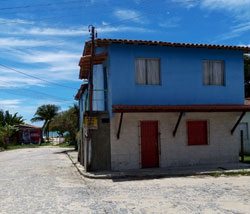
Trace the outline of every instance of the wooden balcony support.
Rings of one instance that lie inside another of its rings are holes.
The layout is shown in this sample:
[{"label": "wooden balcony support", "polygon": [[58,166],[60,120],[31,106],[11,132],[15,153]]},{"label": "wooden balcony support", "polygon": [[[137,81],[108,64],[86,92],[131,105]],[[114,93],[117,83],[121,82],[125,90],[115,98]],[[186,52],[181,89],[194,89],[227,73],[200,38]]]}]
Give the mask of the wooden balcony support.
[{"label": "wooden balcony support", "polygon": [[120,116],[119,127],[118,128],[117,135],[117,139],[119,139],[120,135],[121,128],[123,119],[123,113],[121,113]]},{"label": "wooden balcony support", "polygon": [[234,132],[237,127],[241,121],[244,116],[246,112],[245,110],[244,113],[243,111],[240,117],[237,121],[235,125],[234,126],[231,131],[231,135],[233,135]]},{"label": "wooden balcony support", "polygon": [[175,128],[173,132],[173,137],[175,137],[177,131],[181,120],[184,113],[185,112],[180,112],[177,122]]}]

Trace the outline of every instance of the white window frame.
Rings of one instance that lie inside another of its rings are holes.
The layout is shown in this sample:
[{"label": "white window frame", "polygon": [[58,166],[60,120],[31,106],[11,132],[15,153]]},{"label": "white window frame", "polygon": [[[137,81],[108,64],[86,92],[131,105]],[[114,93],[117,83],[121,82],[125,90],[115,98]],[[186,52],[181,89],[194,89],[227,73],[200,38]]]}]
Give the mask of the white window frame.
[{"label": "white window frame", "polygon": [[[136,85],[161,85],[161,59],[159,58],[144,58],[139,57],[135,58],[135,79]],[[159,65],[159,82],[155,84],[149,83],[148,76],[148,71],[147,60],[154,60],[158,61]],[[138,75],[137,66],[137,60],[145,60],[145,78],[144,83],[140,83],[138,80],[137,75]]]},{"label": "white window frame", "polygon": [[[226,82],[225,75],[225,61],[223,60],[203,60],[203,85],[208,86],[225,86],[225,80]],[[220,78],[222,79],[220,84],[218,83],[216,83],[216,79],[212,76],[213,74],[216,75],[214,70],[213,69],[213,63],[222,63],[222,68],[223,70],[221,71],[223,76]],[[208,69],[206,72],[205,67],[205,63],[208,63]],[[206,79],[207,78],[209,79]]]}]

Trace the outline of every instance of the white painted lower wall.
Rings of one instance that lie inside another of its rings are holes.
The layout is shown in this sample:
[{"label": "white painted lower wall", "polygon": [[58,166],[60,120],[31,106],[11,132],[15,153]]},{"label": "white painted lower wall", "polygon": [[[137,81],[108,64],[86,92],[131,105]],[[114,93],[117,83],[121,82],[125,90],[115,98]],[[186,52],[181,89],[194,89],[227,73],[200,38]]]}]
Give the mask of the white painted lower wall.
[{"label": "white painted lower wall", "polygon": [[[160,167],[184,166],[210,164],[229,163],[238,163],[238,129],[232,136],[230,132],[240,114],[241,113],[233,113],[187,113],[183,116],[175,137],[172,134],[179,116],[179,113],[124,113],[122,125],[119,140],[116,136],[119,125],[120,114],[114,114],[114,118],[111,119],[111,169],[114,170],[137,169],[141,168],[140,141],[140,121],[158,121],[160,134],[159,141],[159,161]],[[187,140],[187,131],[186,124],[187,120],[208,120],[208,127],[209,145],[189,146]]]}]

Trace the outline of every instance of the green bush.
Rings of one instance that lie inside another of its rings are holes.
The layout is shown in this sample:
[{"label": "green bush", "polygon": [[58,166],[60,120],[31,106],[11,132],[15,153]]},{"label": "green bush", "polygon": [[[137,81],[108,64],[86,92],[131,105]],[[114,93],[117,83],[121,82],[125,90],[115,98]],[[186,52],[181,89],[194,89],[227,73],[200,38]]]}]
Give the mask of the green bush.
[{"label": "green bush", "polygon": [[17,131],[17,128],[13,126],[7,125],[5,126],[0,126],[0,148],[5,149],[7,149],[10,144],[10,141],[9,140],[12,135]]}]

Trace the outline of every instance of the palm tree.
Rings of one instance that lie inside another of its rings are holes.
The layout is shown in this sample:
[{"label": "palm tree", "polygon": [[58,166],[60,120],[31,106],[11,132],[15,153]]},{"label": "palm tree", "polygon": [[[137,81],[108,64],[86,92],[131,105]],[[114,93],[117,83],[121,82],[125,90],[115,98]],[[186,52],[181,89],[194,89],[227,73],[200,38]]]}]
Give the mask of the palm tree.
[{"label": "palm tree", "polygon": [[10,114],[8,110],[4,112],[3,110],[0,110],[0,126],[5,126],[9,125],[12,126],[22,124],[24,123],[23,117],[21,116],[17,116],[18,113],[14,113],[14,115]]},{"label": "palm tree", "polygon": [[48,105],[43,105],[39,107],[34,115],[34,117],[30,120],[33,122],[40,121],[44,121],[43,127],[43,131],[46,133],[46,137],[48,140],[49,136],[49,126],[54,117],[58,114],[58,112],[60,109],[60,107],[52,104],[46,104]]}]

